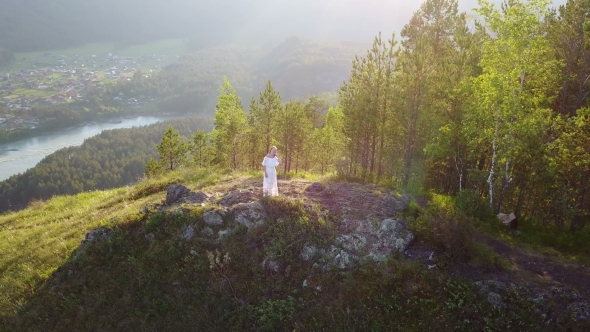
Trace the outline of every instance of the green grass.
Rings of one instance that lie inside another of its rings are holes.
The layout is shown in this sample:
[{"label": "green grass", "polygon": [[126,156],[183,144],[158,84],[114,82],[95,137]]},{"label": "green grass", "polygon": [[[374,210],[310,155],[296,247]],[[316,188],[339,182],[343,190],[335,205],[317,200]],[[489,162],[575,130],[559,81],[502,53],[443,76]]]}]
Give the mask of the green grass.
[{"label": "green grass", "polygon": [[22,88],[20,89],[16,89],[12,92],[16,95],[20,96],[41,97],[46,97],[56,93],[51,91],[46,90],[26,89]]},{"label": "green grass", "polygon": [[14,55],[16,60],[12,63],[0,67],[0,73],[5,72],[24,69],[31,69],[33,64],[38,63],[44,63],[48,65],[57,65],[57,60],[53,58],[44,58],[42,54],[49,53],[57,56],[64,55],[70,57],[77,55],[86,58],[95,55],[101,58],[107,54],[111,53],[122,56],[161,55],[167,55],[167,60],[162,62],[152,61],[144,63],[142,69],[146,68],[150,68],[156,65],[166,65],[177,59],[176,56],[181,56],[189,52],[183,39],[163,39],[149,43],[132,45],[124,47],[117,47],[111,43],[93,43],[75,47],[37,52],[15,53]]},{"label": "green grass", "polygon": [[148,204],[161,201],[165,196],[165,189],[168,184],[176,182],[197,186],[214,182],[219,176],[215,173],[204,171],[191,172],[183,170],[158,179],[146,180],[135,186],[113,190],[85,193],[74,196],[57,196],[45,202],[35,201],[28,208],[18,212],[5,214],[0,216],[0,277],[0,316],[13,314],[22,308],[26,301],[49,276],[51,272],[66,262],[74,250],[78,247],[88,231],[99,226],[113,227],[118,224],[112,218],[135,213]]},{"label": "green grass", "polygon": [[[250,229],[236,225],[223,241],[218,242],[198,236],[205,225],[202,217],[204,209],[214,206],[184,206],[167,211],[143,210],[148,204],[162,201],[168,184],[181,183],[192,189],[234,185],[257,179],[242,173],[215,172],[201,169],[182,169],[166,175],[142,180],[137,186],[107,191],[86,193],[71,197],[56,197],[46,202],[34,202],[25,210],[0,216],[0,265],[3,269],[0,280],[0,329],[12,331],[84,331],[88,330],[163,331],[422,331],[465,331],[544,330],[543,319],[528,299],[532,295],[510,290],[504,297],[509,309],[495,308],[476,290],[471,281],[450,277],[439,271],[430,271],[415,263],[394,256],[382,265],[366,264],[345,273],[334,269],[323,271],[313,267],[314,261],[303,261],[298,257],[304,245],[313,244],[319,248],[328,248],[337,230],[334,220],[314,205],[308,206],[301,200],[282,197],[265,198],[260,201],[269,217],[264,226]],[[111,234],[110,239],[79,246],[86,232],[99,226],[105,227]],[[447,198],[437,196],[434,200],[439,208],[449,211],[452,206]],[[278,271],[264,269],[261,263],[266,257],[279,265]],[[190,226],[198,235],[187,241],[180,238]],[[225,226],[212,226],[215,233],[234,222],[231,215],[225,215]]]}]

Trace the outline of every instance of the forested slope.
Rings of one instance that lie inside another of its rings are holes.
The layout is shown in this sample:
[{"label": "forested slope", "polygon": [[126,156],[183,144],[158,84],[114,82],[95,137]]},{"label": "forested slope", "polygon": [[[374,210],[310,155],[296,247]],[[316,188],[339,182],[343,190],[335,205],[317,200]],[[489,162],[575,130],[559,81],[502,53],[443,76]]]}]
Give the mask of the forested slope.
[{"label": "forested slope", "polygon": [[55,195],[72,195],[80,192],[121,187],[135,182],[143,176],[148,158],[157,156],[156,144],[159,143],[165,130],[169,126],[174,126],[182,135],[189,137],[198,130],[210,130],[212,126],[212,121],[196,117],[164,122],[142,127],[126,129],[107,130],[96,136],[88,139],[80,146],[61,149],[45,158],[36,166],[21,174],[15,175],[4,181],[0,182],[0,210],[17,209],[26,206],[30,201],[47,199]]}]

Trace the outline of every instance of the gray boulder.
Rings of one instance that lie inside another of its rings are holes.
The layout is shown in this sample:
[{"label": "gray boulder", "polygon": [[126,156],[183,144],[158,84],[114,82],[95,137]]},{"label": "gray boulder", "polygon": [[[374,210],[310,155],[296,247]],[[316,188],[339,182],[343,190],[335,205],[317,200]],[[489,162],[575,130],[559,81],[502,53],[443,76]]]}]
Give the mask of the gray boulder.
[{"label": "gray boulder", "polygon": [[244,203],[248,203],[253,201],[257,199],[255,192],[252,190],[246,190],[242,191],[235,191],[225,194],[217,203],[222,206],[230,207],[237,204]]},{"label": "gray boulder", "polygon": [[103,227],[99,227],[95,229],[88,232],[85,236],[85,240],[82,241],[83,244],[102,241],[107,240],[111,235],[112,231]]},{"label": "gray boulder", "polygon": [[171,205],[177,202],[183,197],[189,193],[190,193],[190,190],[186,187],[180,184],[175,184],[168,187],[165,201],[165,205]]},{"label": "gray boulder", "polygon": [[239,225],[244,225],[249,228],[256,227],[260,227],[266,224],[267,215],[264,208],[260,202],[251,202],[253,203],[239,204],[233,208],[233,212],[235,220]]},{"label": "gray boulder", "polygon": [[223,224],[223,220],[221,216],[217,212],[213,211],[208,211],[203,214],[203,219],[205,224],[209,226],[219,226]]},{"label": "gray boulder", "polygon": [[401,195],[386,193],[383,198],[386,208],[388,215],[393,215],[398,212],[402,211],[407,208],[411,200],[409,196],[404,194],[399,194]]},{"label": "gray boulder", "polygon": [[185,241],[189,241],[193,238],[195,234],[195,230],[192,225],[187,225],[182,235],[181,234],[181,239]]},{"label": "gray boulder", "polygon": [[176,205],[184,203],[193,204],[201,204],[208,200],[208,195],[202,192],[193,192],[185,186],[179,184],[175,184],[168,187],[165,201],[165,205],[169,206]]}]

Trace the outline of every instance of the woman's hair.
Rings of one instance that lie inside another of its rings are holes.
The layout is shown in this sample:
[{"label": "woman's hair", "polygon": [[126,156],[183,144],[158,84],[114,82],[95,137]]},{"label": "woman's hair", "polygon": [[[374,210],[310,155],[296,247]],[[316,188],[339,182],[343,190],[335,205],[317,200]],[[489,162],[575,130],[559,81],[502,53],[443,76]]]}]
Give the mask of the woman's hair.
[{"label": "woman's hair", "polygon": [[269,152],[269,155],[273,148],[274,149],[276,150],[278,148],[275,146],[273,146],[269,149],[268,154]]}]

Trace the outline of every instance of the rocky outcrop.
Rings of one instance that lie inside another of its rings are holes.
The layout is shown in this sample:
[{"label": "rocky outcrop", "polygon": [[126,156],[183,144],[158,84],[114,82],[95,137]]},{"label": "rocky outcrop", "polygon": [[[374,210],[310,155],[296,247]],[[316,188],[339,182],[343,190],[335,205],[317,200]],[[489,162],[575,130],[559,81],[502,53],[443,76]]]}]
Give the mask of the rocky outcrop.
[{"label": "rocky outcrop", "polygon": [[225,207],[230,207],[237,204],[242,203],[248,203],[256,200],[256,193],[251,189],[246,190],[234,191],[226,194],[216,203]]},{"label": "rocky outcrop", "polygon": [[403,220],[393,219],[385,219],[378,223],[368,220],[359,221],[355,222],[356,227],[353,231],[337,236],[328,249],[321,249],[309,244],[303,247],[299,256],[303,261],[311,261],[313,260],[324,263],[316,263],[315,267],[324,270],[333,267],[340,269],[344,269],[352,267],[360,263],[372,262],[377,263],[383,262],[393,253],[400,253],[404,252],[414,239],[414,235],[408,228],[407,222]]},{"label": "rocky outcrop", "polygon": [[190,204],[201,204],[207,201],[209,197],[208,195],[202,192],[193,192],[186,187],[180,184],[175,184],[168,187],[166,197],[164,204],[167,206],[178,205],[185,203]]},{"label": "rocky outcrop", "polygon": [[483,296],[496,308],[509,308],[508,301],[513,301],[514,296],[519,296],[529,301],[534,304],[536,310],[541,313],[544,318],[544,323],[549,326],[555,325],[557,321],[564,319],[566,317],[575,321],[590,321],[590,303],[577,292],[565,287],[560,287],[552,286],[548,288],[528,287],[519,286],[513,283],[508,283],[495,280],[482,280],[474,282],[474,285]]},{"label": "rocky outcrop", "polygon": [[268,217],[264,208],[260,202],[250,202],[252,203],[240,204],[236,205],[231,211],[235,220],[237,224],[246,226],[248,228],[264,226]]},{"label": "rocky outcrop", "polygon": [[[409,229],[406,220],[391,217],[409,205],[409,196],[392,193],[381,194],[378,190],[358,190],[358,185],[350,184],[333,184],[327,187],[319,183],[313,183],[305,188],[305,192],[336,204],[341,209],[336,223],[338,234],[331,243],[325,244],[322,248],[309,244],[303,246],[300,257],[304,261],[313,263],[317,269],[326,270],[330,268],[345,269],[367,262],[379,263],[385,261],[391,254],[404,252],[414,239],[414,235]],[[263,205],[257,200],[254,191],[250,189],[226,193],[216,203],[221,209],[212,207],[203,213],[203,227],[199,230],[188,224],[180,239],[187,241],[198,234],[206,238],[219,242],[241,224],[249,229],[263,227],[268,223],[268,214]],[[194,193],[184,186],[176,184],[168,188],[165,206],[196,202],[201,205],[209,197],[203,193]],[[263,264],[264,268],[274,271],[279,269],[277,263],[268,257]],[[327,209],[336,207],[326,202]],[[232,221],[225,225],[225,219]]]},{"label": "rocky outcrop", "polygon": [[82,241],[82,245],[83,244],[102,241],[107,240],[111,235],[112,231],[109,229],[103,227],[99,227],[95,229],[88,232],[85,236],[85,240]]},{"label": "rocky outcrop", "polygon": [[219,226],[223,224],[223,219],[221,215],[216,211],[211,210],[213,211],[208,211],[203,214],[203,220],[206,225],[211,226]]}]

